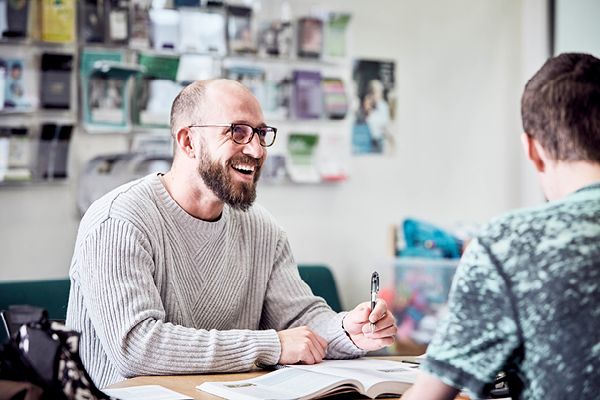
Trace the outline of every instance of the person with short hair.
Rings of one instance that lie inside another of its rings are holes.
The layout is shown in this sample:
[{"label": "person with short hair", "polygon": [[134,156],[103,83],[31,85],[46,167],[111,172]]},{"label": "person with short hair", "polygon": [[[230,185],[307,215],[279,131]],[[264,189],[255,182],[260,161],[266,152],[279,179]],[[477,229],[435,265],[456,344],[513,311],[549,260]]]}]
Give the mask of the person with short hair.
[{"label": "person with short hair", "polygon": [[596,399],[600,392],[600,61],[589,54],[567,53],[549,59],[527,84],[522,97],[523,149],[536,170],[548,202],[542,206],[513,212],[491,221],[469,245],[457,269],[449,299],[449,310],[427,350],[427,355],[416,383],[402,399],[453,399],[460,389],[477,398],[486,394],[498,373],[504,372],[512,399]]},{"label": "person with short hair", "polygon": [[266,155],[266,148],[273,144],[278,130],[265,124],[260,104],[247,88],[235,81],[220,79],[195,82],[184,88],[173,102],[171,113],[171,131],[174,141],[174,156],[171,168],[166,174],[153,174],[118,187],[92,204],[81,221],[70,270],[71,286],[66,325],[81,332],[81,358],[92,379],[100,388],[133,376],[245,371],[257,364],[266,365],[320,362],[324,358],[353,358],[393,343],[396,331],[395,320],[382,300],[372,310],[369,302],[362,303],[349,312],[336,313],[301,280],[286,234],[267,210],[255,203],[256,186]]}]

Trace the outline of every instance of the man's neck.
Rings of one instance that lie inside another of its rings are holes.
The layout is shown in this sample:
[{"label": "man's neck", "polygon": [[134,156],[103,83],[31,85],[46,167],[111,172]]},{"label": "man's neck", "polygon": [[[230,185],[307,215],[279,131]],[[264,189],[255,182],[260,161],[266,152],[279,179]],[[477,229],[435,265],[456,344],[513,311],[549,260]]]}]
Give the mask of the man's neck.
[{"label": "man's neck", "polygon": [[202,183],[199,187],[197,178],[195,182],[177,174],[172,170],[161,176],[161,180],[167,191],[176,203],[185,211],[193,217],[206,221],[215,221],[219,219],[223,210],[224,203],[219,199]]},{"label": "man's neck", "polygon": [[551,200],[561,198],[589,185],[600,182],[600,163],[595,163],[584,161],[559,161],[553,167],[553,175],[552,196]]}]

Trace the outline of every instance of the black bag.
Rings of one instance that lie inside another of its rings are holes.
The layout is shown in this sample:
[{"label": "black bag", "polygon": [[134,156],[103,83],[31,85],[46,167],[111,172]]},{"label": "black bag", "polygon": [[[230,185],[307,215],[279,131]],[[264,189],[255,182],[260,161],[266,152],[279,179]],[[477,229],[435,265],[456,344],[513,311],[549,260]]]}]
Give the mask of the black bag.
[{"label": "black bag", "polygon": [[5,315],[10,334],[9,342],[0,347],[0,399],[48,399],[67,400],[76,399],[99,400],[117,400],[101,392],[94,384],[84,367],[78,354],[79,340],[79,333],[66,329],[63,323],[49,321],[45,310],[29,306],[11,306]]}]

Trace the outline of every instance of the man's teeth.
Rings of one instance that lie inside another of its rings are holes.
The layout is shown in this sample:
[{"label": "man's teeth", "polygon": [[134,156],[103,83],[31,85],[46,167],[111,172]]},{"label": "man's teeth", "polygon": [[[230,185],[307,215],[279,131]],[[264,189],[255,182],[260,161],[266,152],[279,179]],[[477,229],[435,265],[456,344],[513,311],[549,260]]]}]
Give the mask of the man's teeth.
[{"label": "man's teeth", "polygon": [[251,173],[249,172],[254,172],[254,166],[244,165],[234,165],[233,167],[236,169],[241,171]]}]

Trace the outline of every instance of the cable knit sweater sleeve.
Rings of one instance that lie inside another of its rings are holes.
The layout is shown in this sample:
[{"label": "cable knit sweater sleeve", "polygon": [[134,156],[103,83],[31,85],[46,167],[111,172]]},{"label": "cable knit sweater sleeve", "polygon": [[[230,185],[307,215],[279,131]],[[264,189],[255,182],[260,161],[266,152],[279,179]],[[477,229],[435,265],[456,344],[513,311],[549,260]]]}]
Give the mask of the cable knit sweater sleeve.
[{"label": "cable knit sweater sleeve", "polygon": [[87,238],[79,250],[78,270],[85,270],[87,274],[75,273],[74,279],[79,286],[78,290],[85,294],[83,300],[85,309],[109,361],[123,377],[139,375],[192,373],[224,371],[237,371],[250,369],[256,361],[273,365],[279,358],[280,346],[275,330],[208,330],[191,328],[165,322],[165,313],[159,292],[153,278],[153,257],[146,236],[130,223],[112,218],[105,221],[92,233]]},{"label": "cable knit sweater sleeve", "polygon": [[309,327],[327,340],[329,344],[325,358],[337,359],[344,358],[353,358],[364,355],[366,352],[356,347],[343,330],[342,323],[343,318],[347,313],[336,313],[320,298],[314,296],[306,283],[300,278],[296,264],[293,259],[292,252],[286,236],[283,232],[277,246],[277,256],[273,270],[269,280],[267,294],[265,301],[263,318],[266,326],[279,330],[305,325]]}]

